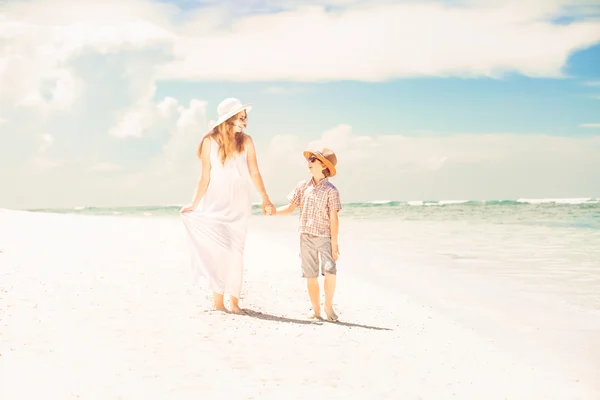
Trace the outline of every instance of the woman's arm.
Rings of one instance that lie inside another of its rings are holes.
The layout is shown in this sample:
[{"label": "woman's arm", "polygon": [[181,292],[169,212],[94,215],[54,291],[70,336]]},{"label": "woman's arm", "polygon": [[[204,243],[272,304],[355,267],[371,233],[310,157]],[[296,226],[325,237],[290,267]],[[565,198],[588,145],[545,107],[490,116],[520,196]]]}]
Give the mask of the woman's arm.
[{"label": "woman's arm", "polygon": [[271,214],[274,211],[274,207],[269,198],[258,166],[256,150],[253,139],[247,134],[246,139],[247,160],[250,176],[254,186],[261,196],[262,202],[263,213]]},{"label": "woman's arm", "polygon": [[195,209],[206,192],[206,191],[210,182],[210,172],[211,168],[210,153],[211,147],[210,138],[207,137],[203,139],[201,154],[200,156],[202,165],[201,176],[198,181],[196,187],[195,193],[191,204],[187,206],[182,208],[180,212],[184,212],[196,210]]}]

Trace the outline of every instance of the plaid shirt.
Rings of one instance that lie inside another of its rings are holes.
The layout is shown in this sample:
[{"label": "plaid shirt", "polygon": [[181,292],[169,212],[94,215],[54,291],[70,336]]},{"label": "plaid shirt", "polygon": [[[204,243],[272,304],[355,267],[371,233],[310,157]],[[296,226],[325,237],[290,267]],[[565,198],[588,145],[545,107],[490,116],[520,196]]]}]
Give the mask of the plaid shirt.
[{"label": "plaid shirt", "polygon": [[314,180],[311,178],[299,183],[293,192],[289,194],[288,198],[291,203],[300,207],[300,219],[299,232],[322,237],[331,237],[330,224],[330,211],[334,209],[338,211],[342,209],[339,193],[336,187],[325,178],[315,185]]}]

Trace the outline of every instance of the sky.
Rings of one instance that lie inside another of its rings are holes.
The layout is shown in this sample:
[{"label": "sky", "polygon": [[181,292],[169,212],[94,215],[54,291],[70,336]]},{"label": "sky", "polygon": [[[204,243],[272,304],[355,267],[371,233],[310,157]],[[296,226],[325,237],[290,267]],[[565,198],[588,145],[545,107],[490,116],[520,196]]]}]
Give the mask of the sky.
[{"label": "sky", "polygon": [[201,166],[195,154],[221,100],[232,96],[252,105],[247,132],[256,143],[260,168],[272,201],[281,203],[299,180],[309,177],[302,150],[329,146],[338,156],[338,176],[332,179],[344,202],[383,200],[454,200],[600,197],[600,4],[595,0],[546,0],[382,1],[334,0],[318,1],[230,0],[120,1],[0,0],[0,208],[54,208],[181,204],[190,203]]}]

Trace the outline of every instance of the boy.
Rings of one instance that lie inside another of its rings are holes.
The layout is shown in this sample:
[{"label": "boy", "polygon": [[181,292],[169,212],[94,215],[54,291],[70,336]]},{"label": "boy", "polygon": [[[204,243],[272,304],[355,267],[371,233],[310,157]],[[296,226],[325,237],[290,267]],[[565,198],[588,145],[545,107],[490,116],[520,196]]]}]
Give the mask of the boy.
[{"label": "boy", "polygon": [[337,158],[333,151],[325,148],[320,151],[305,151],[304,156],[308,162],[308,168],[311,178],[298,184],[293,192],[288,196],[289,204],[276,209],[276,215],[290,215],[299,205],[300,209],[300,222],[298,230],[300,234],[300,253],[302,276],[307,279],[307,288],[313,311],[309,318],[316,319],[321,319],[320,300],[320,292],[318,280],[320,266],[321,274],[325,276],[324,284],[325,298],[325,312],[329,321],[337,321],[338,317],[334,312],[332,302],[336,284],[336,262],[339,256],[338,239],[339,222],[338,217],[338,211],[342,209],[339,193],[336,187],[327,179],[336,175]]}]

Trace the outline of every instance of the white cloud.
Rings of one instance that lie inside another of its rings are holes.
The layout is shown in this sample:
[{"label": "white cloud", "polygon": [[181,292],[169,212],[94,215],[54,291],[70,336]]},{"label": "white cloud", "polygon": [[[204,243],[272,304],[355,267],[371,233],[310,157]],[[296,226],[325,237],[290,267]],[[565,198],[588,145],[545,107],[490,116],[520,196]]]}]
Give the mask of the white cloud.
[{"label": "white cloud", "polygon": [[196,35],[189,33],[176,43],[177,61],[160,68],[163,78],[218,79],[238,81],[253,80],[267,81],[278,80],[301,81],[340,80],[344,79],[375,81],[412,76],[499,76],[510,71],[537,77],[559,77],[569,55],[575,50],[590,46],[600,41],[600,21],[583,21],[560,27],[544,20],[560,9],[557,4],[511,2],[507,5],[456,7],[431,2],[363,5],[345,11],[327,12],[323,7],[309,6],[275,14],[261,14],[242,17],[235,21],[230,31],[217,30]]},{"label": "white cloud", "polygon": [[207,102],[194,99],[192,99],[188,108],[183,108],[169,139],[163,148],[163,154],[158,160],[157,166],[159,171],[162,170],[167,173],[175,172],[181,174],[193,172],[197,169],[196,149],[202,139],[207,132],[206,125],[206,112]]},{"label": "white cloud", "polygon": [[36,137],[37,143],[37,150],[32,159],[31,166],[31,172],[35,175],[46,174],[51,170],[65,164],[65,160],[58,159],[49,154],[49,151],[54,144],[55,138],[51,135],[47,133],[44,133]]},{"label": "white cloud", "polygon": [[47,147],[51,147],[54,142],[54,137],[51,135],[47,134],[43,134],[42,137]]},{"label": "white cloud", "polygon": [[56,28],[54,33],[57,41],[61,44],[59,55],[60,59],[66,59],[76,52],[88,48],[92,48],[101,54],[108,54],[118,49],[130,49],[143,48],[157,44],[169,43],[176,39],[175,35],[151,22],[145,21],[117,21],[110,19],[100,22],[95,15],[93,24],[77,22]]},{"label": "white cloud", "polygon": [[[0,207],[60,206],[70,202],[88,204],[105,204],[115,199],[113,191],[131,194],[132,189],[144,197],[156,191],[158,171],[157,160],[163,158],[162,165],[170,163],[172,175],[186,175],[179,168],[187,156],[172,151],[166,156],[163,148],[177,129],[177,122],[188,109],[173,98],[156,99],[155,66],[171,61],[172,34],[160,29],[162,18],[168,16],[168,8],[140,1],[122,3],[87,4],[83,3],[3,3],[0,7],[0,25],[11,23],[10,35],[3,33],[0,43],[0,118],[4,122],[0,131],[0,183],[11,195],[2,196]],[[68,17],[57,5],[67,5],[72,15]],[[121,197],[117,202],[128,204],[130,199]],[[169,181],[162,185],[168,190]],[[189,156],[194,157],[192,148]]]},{"label": "white cloud", "polygon": [[110,180],[99,182],[100,187],[105,187],[104,192],[113,193],[104,197],[96,193],[92,196],[81,196],[78,200],[78,204],[109,204],[113,205],[142,204],[167,204],[180,203],[189,199],[191,195],[200,171],[200,163],[196,156],[196,149],[205,133],[206,119],[206,102],[192,99],[187,107],[178,104],[171,99],[167,98],[156,107],[157,111],[169,109],[172,117],[165,126],[168,135],[162,140],[157,153],[147,158],[142,167],[132,169],[110,164],[100,164],[95,167],[95,172],[118,172],[111,176]]},{"label": "white cloud", "polygon": [[22,98],[16,105],[22,107],[30,107],[41,113],[46,115],[54,111],[69,111],[76,100],[83,85],[83,83],[74,78],[69,72],[55,70],[47,73],[44,77],[40,77],[39,87],[31,88],[29,93],[23,93]]},{"label": "white cloud", "polygon": [[301,140],[299,136],[290,134],[274,137],[268,151],[261,158],[269,192],[273,198],[281,202],[297,181],[308,178],[306,163],[302,155],[303,150],[322,146],[332,148],[338,156],[338,176],[333,179],[343,195],[345,201],[366,201],[387,198],[399,200],[425,199],[491,199],[516,198],[527,196],[536,198],[578,195],[595,196],[600,192],[600,184],[596,171],[600,170],[600,135],[589,137],[563,137],[543,135],[494,134],[480,134],[404,136],[354,136],[349,126],[344,124],[329,130],[317,138]]},{"label": "white cloud", "polygon": [[582,84],[585,86],[596,87],[600,87],[600,81],[587,81]]},{"label": "white cloud", "polygon": [[201,129],[198,124],[205,122],[206,114],[206,109],[207,103],[193,98],[190,102],[189,108],[182,111],[177,121],[177,128],[184,131],[190,129]]},{"label": "white cloud", "polygon": [[90,169],[90,171],[95,172],[112,172],[121,170],[123,168],[120,165],[111,163],[100,163],[93,165]]},{"label": "white cloud", "polygon": [[578,125],[580,126],[578,127],[582,128],[592,128],[599,129],[600,127],[600,123],[586,123]]},{"label": "white cloud", "polygon": [[[354,7],[329,12],[322,6],[311,5],[300,7],[295,3],[288,3],[286,12],[243,15],[233,18],[214,7],[181,15],[173,6],[144,0],[96,2],[70,2],[66,1],[7,2],[2,8],[4,14],[0,22],[4,46],[0,46],[0,79],[3,83],[3,99],[12,106],[19,104],[68,110],[85,86],[83,77],[74,75],[68,66],[91,54],[108,58],[127,53],[133,56],[148,52],[160,57],[149,60],[138,59],[136,63],[147,62],[147,72],[142,75],[151,93],[155,79],[258,80],[316,81],[348,79],[374,81],[411,76],[500,76],[504,73],[518,72],[532,76],[558,77],[570,53],[600,41],[600,20],[585,20],[565,26],[545,22],[572,2],[480,2],[459,6],[444,5],[436,2],[376,3],[354,2]],[[289,93],[297,88],[278,85],[266,89],[270,93]],[[124,69],[125,78],[136,79],[134,70]],[[62,12],[60,6],[68,7],[69,13]],[[222,28],[230,23],[231,29]]]},{"label": "white cloud", "polygon": [[265,93],[275,95],[289,95],[299,93],[304,93],[310,90],[309,88],[302,86],[286,86],[281,85],[277,86],[270,86],[265,89]]},{"label": "white cloud", "polygon": [[34,173],[39,174],[45,174],[50,170],[58,167],[64,164],[64,161],[50,158],[43,155],[39,155],[33,159],[32,165],[33,169],[32,169]]},{"label": "white cloud", "polygon": [[[121,112],[118,121],[108,132],[109,135],[122,139],[130,137],[137,138],[141,138],[148,135],[149,131],[156,130],[157,127],[169,130],[173,122],[177,120],[178,127],[182,118],[185,120],[190,111],[179,105],[177,100],[171,97],[166,97],[158,103],[149,98],[142,100],[132,107]],[[198,100],[192,99],[192,105],[197,104]]]},{"label": "white cloud", "polygon": [[[329,11],[317,2],[304,6],[289,2],[285,12],[266,12],[232,17],[215,6],[196,12],[178,12],[173,6],[151,1],[133,0],[126,2],[69,2],[65,1],[8,3],[4,20],[0,20],[3,36],[9,40],[24,40],[0,52],[0,71],[6,68],[5,64],[19,64],[35,78],[30,86],[34,89],[45,71],[55,68],[79,53],[93,51],[107,56],[125,50],[134,52],[142,49],[162,48],[175,58],[172,62],[163,61],[154,65],[161,78],[247,81],[252,80],[272,81],[277,80],[297,81],[352,80],[376,81],[409,76],[500,76],[505,73],[518,72],[529,76],[559,77],[570,53],[600,42],[600,20],[587,19],[567,25],[554,25],[548,21],[566,10],[581,10],[568,1],[522,2],[517,1],[467,2],[453,6],[432,1],[416,2],[352,2],[353,6]],[[28,48],[33,59],[18,61]],[[69,13],[61,12],[61,5],[69,8]]]},{"label": "white cloud", "polygon": [[121,138],[130,137],[141,137],[143,130],[147,127],[151,126],[151,121],[145,118],[144,112],[140,110],[128,110],[122,117],[118,124],[108,132],[110,135]]},{"label": "white cloud", "polygon": [[[18,155],[13,157],[14,162],[5,162],[6,158],[2,158],[3,167],[0,171],[0,184],[8,190],[2,197],[0,207],[70,207],[76,204],[101,205],[117,205],[159,203],[175,203],[189,196],[191,186],[195,184],[200,165],[196,156],[196,149],[206,131],[206,102],[194,99],[185,107],[170,97],[161,101],[147,103],[140,114],[153,122],[139,137],[112,137],[105,133],[87,138],[102,149],[96,149],[92,146],[82,152],[83,145],[73,146],[72,141],[81,142],[87,140],[73,135],[65,135],[60,132],[53,135],[46,133],[32,136],[32,143],[37,146],[33,153],[26,153],[29,141],[25,142]],[[21,177],[17,183],[13,177],[17,175]],[[28,155],[27,160],[22,160],[23,155]],[[81,128],[86,126],[82,119]]]}]

